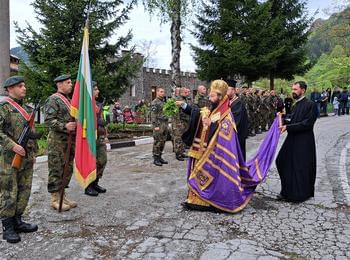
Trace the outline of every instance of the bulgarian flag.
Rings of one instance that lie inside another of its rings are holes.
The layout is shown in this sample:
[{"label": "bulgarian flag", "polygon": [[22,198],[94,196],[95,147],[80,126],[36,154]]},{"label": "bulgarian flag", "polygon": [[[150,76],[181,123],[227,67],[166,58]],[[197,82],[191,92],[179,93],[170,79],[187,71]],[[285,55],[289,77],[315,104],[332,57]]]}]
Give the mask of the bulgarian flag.
[{"label": "bulgarian flag", "polygon": [[75,176],[82,187],[85,188],[96,179],[96,125],[95,100],[93,94],[90,65],[88,49],[89,45],[89,33],[87,23],[84,29],[84,34],[78,73],[71,104],[71,114],[76,120],[77,124],[75,150]]}]

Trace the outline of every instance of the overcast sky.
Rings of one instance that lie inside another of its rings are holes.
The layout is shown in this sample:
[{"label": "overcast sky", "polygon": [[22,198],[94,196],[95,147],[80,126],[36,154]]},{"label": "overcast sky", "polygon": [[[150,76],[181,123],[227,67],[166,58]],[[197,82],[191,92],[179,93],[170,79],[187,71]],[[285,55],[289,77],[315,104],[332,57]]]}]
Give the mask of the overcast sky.
[{"label": "overcast sky", "polygon": [[[159,21],[156,16],[150,20],[150,17],[140,4],[132,10],[130,14],[130,20],[122,29],[121,33],[126,32],[131,28],[134,36],[131,44],[136,44],[140,45],[141,42],[152,42],[154,55],[153,62],[157,68],[169,69],[169,66],[171,58],[171,45],[170,40],[169,25],[164,25],[160,26]],[[30,23],[37,30],[41,25],[36,21],[34,11],[31,4],[34,0],[10,0],[11,39],[11,48],[18,46],[16,39],[16,33],[13,25],[13,21],[17,21],[22,28],[26,26],[26,22]],[[183,37],[184,41],[182,46],[181,59],[181,69],[184,71],[194,71],[196,66],[195,65],[192,58],[189,43],[196,43],[196,41],[186,30]],[[308,9],[310,15],[314,14],[316,10],[320,10],[316,17],[326,18],[328,17],[323,10],[331,7],[338,0],[308,0]]]}]

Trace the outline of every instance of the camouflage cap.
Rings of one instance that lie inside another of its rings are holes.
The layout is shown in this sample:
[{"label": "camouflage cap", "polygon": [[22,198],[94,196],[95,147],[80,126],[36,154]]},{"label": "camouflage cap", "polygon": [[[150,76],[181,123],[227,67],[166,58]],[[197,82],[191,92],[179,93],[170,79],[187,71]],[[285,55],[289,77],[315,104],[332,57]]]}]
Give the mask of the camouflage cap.
[{"label": "camouflage cap", "polygon": [[61,82],[66,80],[71,79],[71,75],[67,74],[62,74],[64,75],[61,75],[55,78],[54,81],[56,83]]},{"label": "camouflage cap", "polygon": [[7,88],[18,84],[24,82],[24,77],[20,76],[12,76],[5,80],[4,84],[3,85],[3,86],[6,90]]}]

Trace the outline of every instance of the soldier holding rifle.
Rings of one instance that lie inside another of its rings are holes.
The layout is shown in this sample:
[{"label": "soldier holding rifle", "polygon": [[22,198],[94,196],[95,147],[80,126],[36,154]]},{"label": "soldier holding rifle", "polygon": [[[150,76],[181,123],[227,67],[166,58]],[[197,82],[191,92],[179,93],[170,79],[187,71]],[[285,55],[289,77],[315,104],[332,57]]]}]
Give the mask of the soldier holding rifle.
[{"label": "soldier holding rifle", "polygon": [[3,84],[9,95],[0,99],[0,136],[1,154],[0,165],[1,169],[0,176],[0,217],[2,221],[3,231],[3,239],[10,243],[18,243],[21,239],[19,233],[24,232],[34,232],[38,230],[38,226],[33,224],[26,223],[22,220],[22,216],[27,205],[31,192],[33,172],[33,166],[37,149],[37,144],[35,140],[41,136],[35,134],[33,129],[35,112],[31,107],[23,103],[23,100],[26,95],[26,88],[23,77],[17,76],[9,77]]}]

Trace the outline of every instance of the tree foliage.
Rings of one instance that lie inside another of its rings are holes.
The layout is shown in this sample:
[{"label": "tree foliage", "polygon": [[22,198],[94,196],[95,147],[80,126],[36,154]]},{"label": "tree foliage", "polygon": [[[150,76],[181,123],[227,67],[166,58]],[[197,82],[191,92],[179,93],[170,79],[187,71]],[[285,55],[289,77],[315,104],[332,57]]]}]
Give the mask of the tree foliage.
[{"label": "tree foliage", "polygon": [[306,30],[310,22],[305,15],[305,3],[298,0],[270,0],[262,2],[257,0],[211,0],[203,3],[203,8],[198,12],[194,35],[199,41],[200,46],[192,46],[195,53],[195,59],[200,77],[204,79],[211,80],[218,78],[231,78],[239,75],[244,76],[248,83],[263,77],[290,79],[296,73],[303,73],[308,69],[304,45],[308,39]]},{"label": "tree foliage", "polygon": [[323,53],[318,61],[312,68],[305,76],[305,77],[308,82],[308,84],[314,88],[332,88],[339,87],[341,88],[350,86],[350,57],[342,46],[337,45],[330,54]]},{"label": "tree foliage", "polygon": [[307,46],[308,56],[312,63],[315,64],[322,54],[329,54],[333,49],[336,45],[341,45],[349,55],[350,53],[350,6],[344,10],[333,14],[326,20],[319,19],[315,21],[311,27],[311,32]]},{"label": "tree foliage", "polygon": [[62,0],[35,0],[33,4],[37,20],[41,23],[40,31],[35,31],[29,23],[25,29],[16,25],[17,32],[19,33],[18,42],[29,56],[29,63],[22,67],[22,71],[29,85],[28,92],[30,99],[43,101],[54,89],[53,79],[61,74],[70,73],[74,79],[77,74],[83,35],[83,29],[89,12],[90,49],[89,53],[93,80],[97,81],[102,94],[109,101],[119,96],[130,86],[132,78],[140,66],[140,62],[133,59],[133,47],[130,52],[122,54],[121,50],[127,48],[132,37],[130,30],[125,36],[117,36],[115,42],[111,43],[111,37],[116,35],[116,31],[129,19],[128,15],[134,3],[124,4],[122,0],[105,1],[99,0],[78,0],[74,1]]}]

